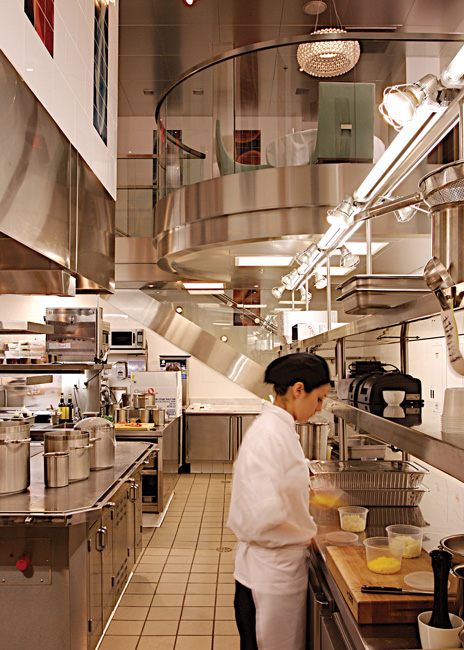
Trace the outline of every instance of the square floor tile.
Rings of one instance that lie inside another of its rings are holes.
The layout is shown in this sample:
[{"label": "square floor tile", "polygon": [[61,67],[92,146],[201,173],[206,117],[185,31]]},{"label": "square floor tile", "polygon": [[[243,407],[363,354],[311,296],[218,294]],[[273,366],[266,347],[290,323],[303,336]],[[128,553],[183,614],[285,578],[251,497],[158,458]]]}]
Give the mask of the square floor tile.
[{"label": "square floor tile", "polygon": [[231,594],[235,594],[235,584],[233,583],[222,583],[217,585],[217,593],[222,595]]},{"label": "square floor tile", "polygon": [[184,606],[182,611],[181,620],[214,620],[214,607],[202,606]]},{"label": "square floor tile", "polygon": [[160,582],[156,589],[156,595],[163,594],[184,594],[186,591],[186,586],[187,586],[186,582],[180,582],[176,583],[168,582]]},{"label": "square floor tile", "polygon": [[131,607],[139,607],[139,606],[143,607],[150,606],[153,596],[151,595],[145,595],[129,594],[123,596],[120,602],[120,606]]},{"label": "square floor tile", "polygon": [[114,615],[113,620],[124,620],[128,621],[131,620],[144,621],[146,618],[150,607],[129,607],[119,606],[115,611]]},{"label": "square floor tile", "polygon": [[189,577],[189,583],[213,583],[215,584],[217,580],[217,574],[191,573]]},{"label": "square floor tile", "polygon": [[213,621],[199,621],[181,620],[179,628],[178,635],[182,636],[197,635],[208,635],[212,636],[213,628]]},{"label": "square floor tile", "polygon": [[[213,639],[213,650],[240,650],[240,636],[215,636]],[[139,650],[139,647],[136,649]]]},{"label": "square floor tile", "polygon": [[184,573],[168,572],[164,572],[161,576],[159,580],[160,584],[168,582],[171,583],[188,583],[189,574],[188,572]]},{"label": "square floor tile", "polygon": [[181,616],[181,612],[182,610],[181,606],[173,607],[163,606],[165,607],[150,607],[148,613],[147,620],[171,620],[179,621]]},{"label": "square floor tile", "polygon": [[151,604],[154,607],[161,607],[166,606],[170,607],[174,606],[181,606],[183,603],[184,595],[156,594],[155,595]]},{"label": "square floor tile", "polygon": [[187,589],[186,593],[190,595],[209,594],[216,594],[216,583],[190,583],[187,585]]},{"label": "square floor tile", "polygon": [[216,606],[221,607],[226,607],[233,606],[234,596],[235,595],[229,594],[225,595],[217,595],[216,600]]},{"label": "square floor tile", "polygon": [[137,636],[105,636],[100,646],[99,650],[136,650],[139,637]]},{"label": "square floor tile", "polygon": [[150,584],[151,583],[156,583],[159,579],[161,574],[159,572],[155,573],[147,573],[142,571],[138,572],[136,571],[133,575],[131,580],[131,584],[138,582]]},{"label": "square floor tile", "polygon": [[130,595],[136,594],[137,595],[149,595],[149,594],[153,595],[156,587],[156,583],[148,582],[132,582],[126,588],[125,594]]},{"label": "square floor tile", "polygon": [[184,606],[191,606],[210,607],[215,605],[216,595],[214,594],[198,594],[194,595],[185,595]]},{"label": "square floor tile", "polygon": [[[176,636],[142,636],[137,646],[137,650],[174,650],[176,640]],[[117,648],[109,648],[108,646],[108,650],[120,650]],[[126,650],[126,648],[121,648],[121,650]],[[127,650],[131,650],[129,647]]]},{"label": "square floor tile", "polygon": [[211,650],[212,643],[211,642],[211,636],[178,636],[176,641],[175,650]]},{"label": "square floor tile", "polygon": [[139,636],[141,633],[144,625],[144,621],[113,620],[113,619],[108,628],[105,636]]},{"label": "square floor tile", "polygon": [[235,620],[216,620],[214,624],[214,635],[231,635],[238,634],[237,626]]},{"label": "square floor tile", "polygon": [[[143,636],[175,636],[177,633],[178,625],[178,621],[170,621],[160,620],[162,621],[147,620],[143,628]],[[155,644],[152,645],[156,648]]]},{"label": "square floor tile", "polygon": [[235,612],[234,607],[230,606],[231,607],[221,607],[221,606],[215,608],[215,620],[231,620],[235,621]]}]

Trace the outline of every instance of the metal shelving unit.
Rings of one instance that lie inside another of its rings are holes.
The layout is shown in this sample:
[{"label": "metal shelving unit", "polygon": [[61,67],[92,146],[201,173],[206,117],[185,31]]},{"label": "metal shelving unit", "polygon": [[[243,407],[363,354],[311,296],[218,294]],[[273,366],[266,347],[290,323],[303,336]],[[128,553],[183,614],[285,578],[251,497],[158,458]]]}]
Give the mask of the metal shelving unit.
[{"label": "metal shelving unit", "polygon": [[[333,414],[339,438],[341,460],[347,459],[347,445],[344,423],[349,422],[378,440],[402,450],[404,454],[410,454],[464,483],[464,438],[461,445],[460,438],[444,439],[440,431],[429,430],[426,434],[427,426],[415,427],[405,426],[350,405],[333,397],[329,397],[324,409]],[[381,314],[366,316],[344,326],[302,341],[295,341],[289,347],[291,351],[307,351],[334,350],[337,378],[346,377],[346,350],[350,343],[350,338],[362,334],[367,335],[377,331],[397,327],[401,328],[396,342],[400,345],[401,372],[407,372],[407,347],[408,341],[407,330],[410,323],[436,316],[441,309],[434,293],[430,294],[388,310]],[[444,291],[450,303],[455,309],[460,309],[464,299],[464,282]],[[370,341],[364,341],[364,345],[369,344],[380,345],[377,337]]]},{"label": "metal shelving unit", "polygon": [[44,373],[51,374],[72,374],[83,373],[89,370],[99,370],[103,368],[105,364],[99,364],[89,363],[85,364],[81,363],[64,363],[60,364],[54,363],[56,364],[6,364],[0,365],[0,375],[24,375]]},{"label": "metal shelving unit", "polygon": [[5,335],[12,334],[49,334],[53,333],[54,329],[52,325],[37,323],[26,321],[0,321],[0,334]]}]

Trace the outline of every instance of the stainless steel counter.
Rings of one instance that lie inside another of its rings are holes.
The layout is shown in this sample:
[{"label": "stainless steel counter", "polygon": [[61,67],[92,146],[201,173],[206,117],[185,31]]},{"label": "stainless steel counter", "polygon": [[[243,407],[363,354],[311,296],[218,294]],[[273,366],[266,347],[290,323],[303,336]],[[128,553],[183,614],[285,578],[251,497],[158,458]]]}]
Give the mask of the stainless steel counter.
[{"label": "stainless steel counter", "polygon": [[[417,627],[413,624],[395,625],[358,625],[325,563],[326,533],[333,530],[339,530],[337,510],[321,510],[319,518],[317,509],[311,508],[318,526],[318,534],[314,541],[314,549],[317,563],[330,590],[344,625],[353,643],[356,650],[395,650],[421,648]],[[446,503],[443,499],[447,487],[452,487],[453,481],[443,476],[436,475],[431,479],[434,483],[434,489],[423,497],[420,506],[409,508],[371,508],[368,517],[368,525],[365,533],[361,534],[359,544],[362,544],[361,538],[386,534],[383,526],[393,523],[410,523],[421,526],[424,530],[424,539],[423,546],[428,552],[437,547],[440,539],[449,534],[454,534],[462,530],[462,526],[456,522],[455,514],[448,511]],[[437,498],[437,493],[441,494],[443,498]]]},{"label": "stainless steel counter", "polygon": [[114,467],[105,470],[91,471],[89,478],[61,488],[46,488],[44,482],[43,443],[33,443],[31,449],[31,483],[29,489],[23,493],[0,496],[0,524],[4,525],[13,519],[15,524],[22,523],[28,518],[46,519],[53,524],[73,524],[97,518],[104,504],[110,499],[112,488],[116,489],[127,474],[135,470],[156,448],[156,444],[139,441],[135,442],[117,442]]}]

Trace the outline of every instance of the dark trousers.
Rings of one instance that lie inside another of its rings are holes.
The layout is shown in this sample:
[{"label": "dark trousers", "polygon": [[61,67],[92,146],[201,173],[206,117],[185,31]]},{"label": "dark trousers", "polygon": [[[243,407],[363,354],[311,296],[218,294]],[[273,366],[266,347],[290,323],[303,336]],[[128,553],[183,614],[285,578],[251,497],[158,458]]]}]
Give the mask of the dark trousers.
[{"label": "dark trousers", "polygon": [[240,650],[258,650],[256,635],[256,610],[253,599],[251,590],[235,580],[235,593],[234,604],[236,621],[240,636]]}]

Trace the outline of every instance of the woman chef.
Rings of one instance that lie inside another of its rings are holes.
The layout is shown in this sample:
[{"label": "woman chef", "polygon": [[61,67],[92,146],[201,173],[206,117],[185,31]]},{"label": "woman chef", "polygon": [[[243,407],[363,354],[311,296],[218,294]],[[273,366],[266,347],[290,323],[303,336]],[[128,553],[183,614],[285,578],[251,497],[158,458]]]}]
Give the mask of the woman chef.
[{"label": "woman chef", "polygon": [[316,532],[316,526],[309,512],[309,479],[308,468],[295,426],[295,422],[305,422],[322,408],[323,400],[330,388],[330,376],[326,361],[317,355],[306,353],[295,353],[275,359],[265,370],[265,383],[273,384],[276,396],[273,404],[265,402],[261,414],[247,430],[234,469],[228,526],[239,540],[236,550],[235,569],[236,590],[234,603],[236,619],[241,639],[240,650],[301,650],[305,649],[306,603],[308,576],[306,550]]}]

